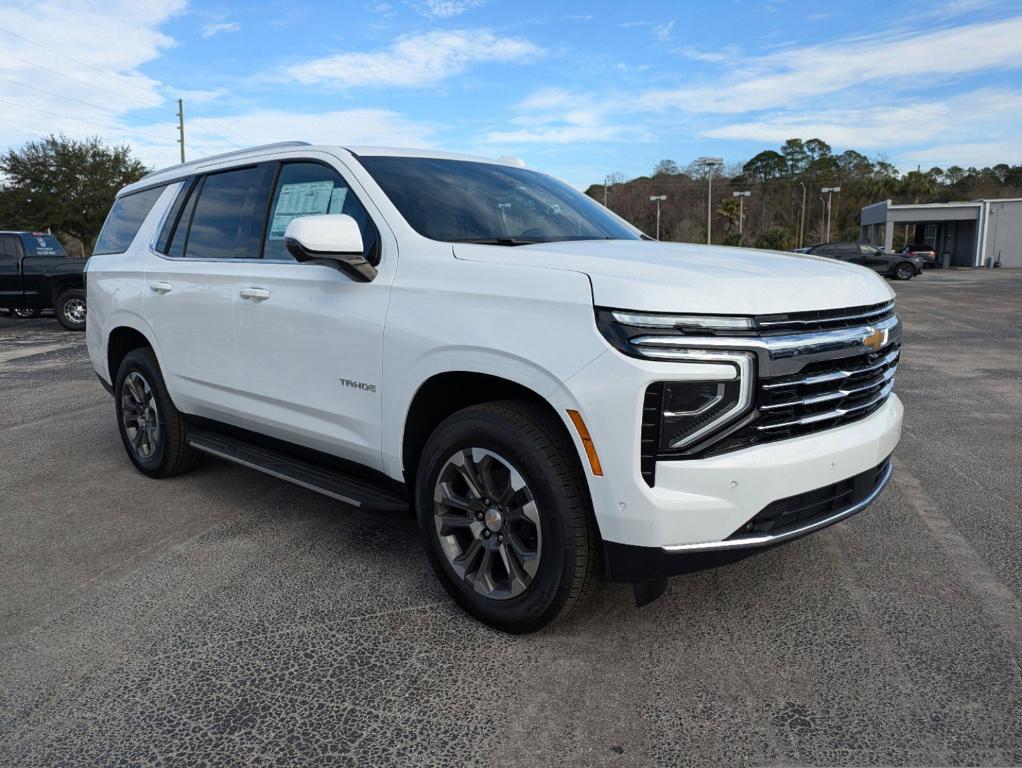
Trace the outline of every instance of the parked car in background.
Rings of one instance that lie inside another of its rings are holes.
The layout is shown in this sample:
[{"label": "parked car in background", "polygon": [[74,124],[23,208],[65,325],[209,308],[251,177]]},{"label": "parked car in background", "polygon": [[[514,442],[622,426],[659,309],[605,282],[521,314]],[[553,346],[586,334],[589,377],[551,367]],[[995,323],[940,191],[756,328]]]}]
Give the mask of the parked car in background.
[{"label": "parked car in background", "polygon": [[934,247],[926,244],[908,244],[902,249],[901,253],[905,255],[922,257],[924,267],[934,267],[938,265],[938,255]]},{"label": "parked car in background", "polygon": [[894,279],[907,280],[922,273],[924,261],[921,257],[912,255],[891,253],[871,245],[851,242],[831,242],[811,246],[804,251],[809,254],[831,258],[867,267],[881,274]]},{"label": "parked car in background", "polygon": [[86,301],[83,271],[85,260],[68,256],[57,238],[45,232],[3,231],[0,235],[0,306],[12,312],[16,317],[29,318],[38,316],[43,309],[53,308],[58,320],[66,329],[80,331],[85,330],[86,316]]}]

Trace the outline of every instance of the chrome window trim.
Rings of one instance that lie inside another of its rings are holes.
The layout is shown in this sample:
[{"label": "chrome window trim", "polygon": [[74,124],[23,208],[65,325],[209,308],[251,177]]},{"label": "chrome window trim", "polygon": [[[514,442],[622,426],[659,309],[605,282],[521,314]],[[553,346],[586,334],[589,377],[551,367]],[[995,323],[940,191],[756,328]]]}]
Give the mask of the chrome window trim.
[{"label": "chrome window trim", "polygon": [[850,517],[866,508],[878,497],[889,481],[893,471],[893,464],[889,462],[881,480],[866,498],[825,518],[789,531],[777,534],[769,534],[712,542],[703,542],[691,544],[670,545],[660,548],[666,552],[673,553],[720,551],[762,547],[773,545],[806,535]]}]

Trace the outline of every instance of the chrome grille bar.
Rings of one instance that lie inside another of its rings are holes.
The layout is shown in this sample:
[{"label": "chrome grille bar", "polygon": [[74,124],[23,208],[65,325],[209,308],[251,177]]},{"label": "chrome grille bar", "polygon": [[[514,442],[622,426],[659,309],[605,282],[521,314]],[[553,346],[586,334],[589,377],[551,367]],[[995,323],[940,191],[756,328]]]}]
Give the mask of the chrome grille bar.
[{"label": "chrome grille bar", "polygon": [[796,325],[815,325],[845,322],[869,322],[871,318],[893,313],[895,306],[893,301],[887,304],[877,308],[857,313],[834,316],[825,315],[817,318],[803,319],[788,318],[781,320],[757,320],[755,325],[759,328],[766,328]]},{"label": "chrome grille bar", "polygon": [[760,406],[759,411],[767,411],[780,410],[802,406],[810,406],[834,400],[838,400],[866,392],[885,384],[894,378],[897,366],[893,366],[878,377],[873,378],[867,383],[861,386],[846,388],[805,397],[801,399]]},{"label": "chrome grille bar", "polygon": [[866,373],[882,368],[896,361],[900,354],[900,349],[896,349],[890,351],[883,357],[872,363],[867,365],[851,367],[840,370],[808,375],[783,381],[765,383],[761,386],[765,390],[770,390],[801,385],[811,385],[843,380],[859,374]]},{"label": "chrome grille bar", "polygon": [[884,401],[891,393],[893,389],[893,381],[889,381],[875,396],[864,402],[853,406],[838,408],[826,412],[808,415],[791,420],[774,424],[758,425],[756,430],[763,432],[813,424],[824,421],[839,419],[855,412],[868,409]]}]

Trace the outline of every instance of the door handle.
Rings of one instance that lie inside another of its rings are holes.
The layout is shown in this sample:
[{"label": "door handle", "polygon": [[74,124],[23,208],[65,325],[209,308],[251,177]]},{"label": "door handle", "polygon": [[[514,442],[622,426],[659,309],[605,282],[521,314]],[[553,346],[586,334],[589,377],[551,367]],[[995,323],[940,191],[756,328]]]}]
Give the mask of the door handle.
[{"label": "door handle", "polygon": [[239,294],[242,298],[258,301],[267,300],[270,296],[270,291],[262,288],[249,287],[240,289]]},{"label": "door handle", "polygon": [[150,288],[154,293],[161,294],[166,294],[172,290],[173,286],[170,282],[162,281],[155,281],[150,283]]}]

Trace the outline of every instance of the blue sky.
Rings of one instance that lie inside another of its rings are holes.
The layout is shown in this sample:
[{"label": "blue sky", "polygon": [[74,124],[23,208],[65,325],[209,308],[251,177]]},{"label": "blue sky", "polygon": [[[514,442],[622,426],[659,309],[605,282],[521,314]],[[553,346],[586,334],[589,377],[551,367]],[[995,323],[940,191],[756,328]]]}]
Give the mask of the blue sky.
[{"label": "blue sky", "polygon": [[163,166],[177,161],[175,99],[184,97],[189,158],[259,143],[294,138],[327,143],[437,147],[487,156],[513,155],[582,187],[612,173],[641,176],[663,157],[683,164],[707,153],[737,164],[789,137],[821,138],[840,150],[853,147],[906,168],[1022,161],[1022,6],[994,0],[929,0],[925,2],[796,2],[792,0],[721,0],[717,2],[530,2],[503,0],[396,0],[361,2],[188,2],[184,0],[82,0],[65,2],[0,3],[0,146],[16,145],[46,133],[99,134],[109,141],[129,142],[146,162]]}]

